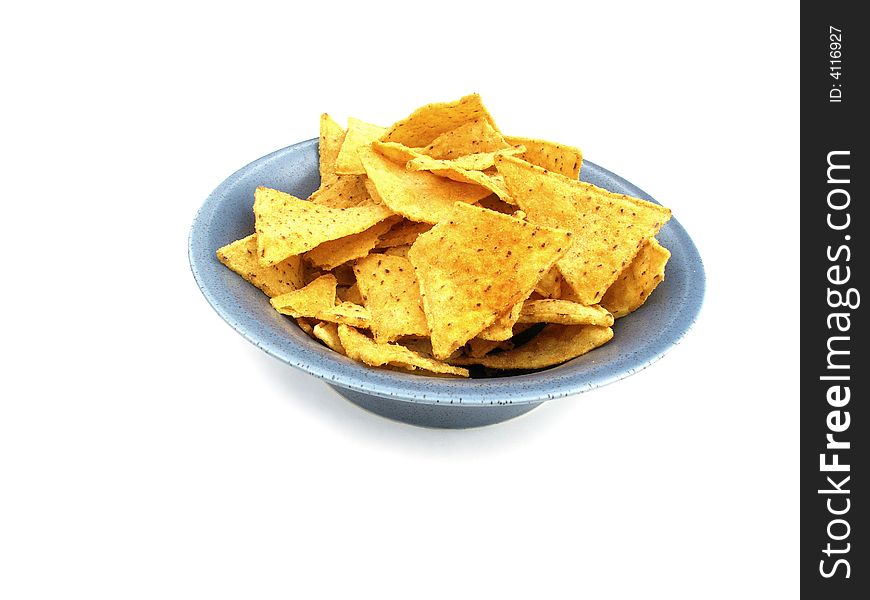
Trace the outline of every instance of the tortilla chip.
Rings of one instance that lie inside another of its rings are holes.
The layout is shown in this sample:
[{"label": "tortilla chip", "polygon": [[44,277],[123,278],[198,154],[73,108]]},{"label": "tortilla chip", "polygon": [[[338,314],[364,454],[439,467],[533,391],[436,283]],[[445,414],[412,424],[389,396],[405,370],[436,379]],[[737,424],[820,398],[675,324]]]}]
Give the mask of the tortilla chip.
[{"label": "tortilla chip", "polygon": [[476,337],[469,340],[466,344],[467,355],[473,357],[478,358],[484,356],[502,345],[503,341],[493,340],[487,340]]},{"label": "tortilla chip", "polygon": [[419,222],[436,223],[448,215],[455,201],[474,202],[488,195],[489,191],[477,185],[452,181],[426,172],[410,172],[369,148],[362,148],[359,153],[371,185],[375,188],[378,196],[386,206],[410,220]]},{"label": "tortilla chip", "polygon": [[364,304],[371,314],[371,329],[376,341],[380,343],[394,341],[402,336],[411,335],[428,336],[429,332],[415,275],[413,265],[405,258],[395,256],[374,254],[358,260],[354,266],[357,282]]},{"label": "tortilla chip", "polygon": [[294,317],[314,317],[320,312],[331,308],[335,305],[336,279],[330,273],[322,276],[300,289],[275,297],[270,300],[273,307],[280,313]]},{"label": "tortilla chip", "polygon": [[452,360],[452,363],[465,365],[478,364],[491,368],[504,370],[519,369],[539,369],[560,364],[586,353],[610,340],[613,336],[613,330],[608,327],[589,325],[570,325],[550,324],[528,342],[512,350],[480,357],[462,357]]},{"label": "tortilla chip", "polygon": [[500,315],[491,325],[479,333],[477,337],[483,340],[492,341],[502,341],[510,339],[514,335],[513,326],[517,323],[524,305],[522,301],[517,303],[509,310]]},{"label": "tortilla chip", "polygon": [[567,255],[559,261],[558,266],[563,278],[574,290],[580,302],[587,305],[597,304],[625,266],[631,262],[646,239],[653,237],[670,217],[670,210],[654,203],[607,191],[585,182],[575,181],[512,157],[500,156],[495,161],[514,199],[527,215],[529,221],[543,225],[560,226],[573,232],[575,240]]},{"label": "tortilla chip", "polygon": [[341,298],[342,301],[351,302],[360,305],[364,305],[363,299],[357,283],[355,282],[352,286],[348,287]]},{"label": "tortilla chip", "polygon": [[501,213],[511,215],[516,211],[516,207],[509,204],[502,200],[495,194],[493,194],[483,199],[476,203],[478,206]]},{"label": "tortilla chip", "polygon": [[300,288],[304,286],[302,264],[299,256],[292,256],[271,266],[261,266],[258,259],[258,255],[256,234],[252,234],[217,250],[217,259],[226,266],[260,289],[270,297],[281,295]]},{"label": "tortilla chip", "polygon": [[642,305],[659,283],[664,280],[666,263],[670,257],[670,252],[665,248],[654,238],[650,238],[642,247],[635,258],[623,271],[603,296],[601,305],[611,312],[615,318],[619,318],[632,312]]},{"label": "tortilla chip", "polygon": [[535,291],[543,297],[546,298],[559,299],[561,296],[561,285],[562,277],[558,267],[552,267],[537,284]]},{"label": "tortilla chip", "polygon": [[336,323],[320,322],[313,327],[313,336],[325,343],[327,347],[340,354],[347,355],[338,335],[338,326]]},{"label": "tortilla chip", "polygon": [[414,171],[422,170],[439,171],[437,170],[483,171],[494,166],[496,155],[519,155],[524,149],[523,145],[493,152],[478,153],[461,156],[454,159],[437,159],[424,155],[411,158],[406,164],[406,169]]},{"label": "tortilla chip", "polygon": [[339,337],[348,357],[374,367],[385,365],[399,366],[411,371],[421,369],[437,373],[444,373],[466,377],[470,374],[466,369],[452,366],[424,356],[397,344],[379,344],[353,328],[345,325],[339,325],[338,330]]},{"label": "tortilla chip", "polygon": [[301,254],[325,242],[361,232],[392,215],[391,211],[385,207],[378,205],[336,209],[312,203],[273,189],[258,187],[255,192],[254,213],[255,213],[259,260],[261,265],[266,266],[278,263],[290,256]]},{"label": "tortilla chip", "polygon": [[312,336],[314,335],[312,323],[309,319],[303,317],[299,317],[295,319],[298,325],[307,335]]},{"label": "tortilla chip", "polygon": [[349,261],[366,256],[376,245],[381,235],[387,232],[394,223],[398,221],[400,217],[390,217],[374,225],[367,230],[338,239],[325,242],[305,254],[305,258],[314,265],[325,270],[330,270]]},{"label": "tortilla chip", "polygon": [[501,133],[496,130],[486,119],[481,118],[469,121],[441,134],[425,147],[420,149],[422,153],[436,159],[454,159],[462,156],[480,153],[486,153],[511,148],[511,144],[507,143]]},{"label": "tortilla chip", "polygon": [[351,117],[348,120],[348,129],[335,164],[335,173],[342,175],[364,175],[365,171],[357,153],[361,147],[366,147],[383,135],[386,129]]},{"label": "tortilla chip", "polygon": [[339,286],[350,286],[354,284],[356,280],[353,270],[352,265],[346,263],[336,267],[330,271],[336,278]]},{"label": "tortilla chip", "polygon": [[498,130],[492,117],[482,102],[479,94],[472,94],[452,102],[432,103],[417,109],[410,115],[392,125],[381,137],[381,141],[394,141],[409,147],[424,147],[431,143],[440,135],[456,128],[465,123],[481,119],[486,120],[493,129]]},{"label": "tortilla chip", "polygon": [[548,170],[565,176],[573,180],[577,180],[582,166],[582,151],[577,148],[548,141],[512,136],[506,136],[506,141],[512,145],[521,145],[525,147],[525,151],[516,157]]},{"label": "tortilla chip", "polygon": [[320,118],[319,155],[319,165],[321,180],[322,183],[335,176],[335,163],[341,147],[344,141],[346,133],[343,128],[330,117],[327,113],[323,113]]},{"label": "tortilla chip", "polygon": [[518,322],[523,323],[555,323],[567,325],[587,325],[612,326],[615,318],[605,309],[600,306],[587,306],[566,300],[552,299],[544,299],[540,300],[531,300],[524,303]]},{"label": "tortilla chip", "polygon": [[376,204],[370,197],[365,185],[365,176],[343,175],[341,176],[332,176],[329,180],[321,182],[321,186],[307,200],[316,204],[333,208],[348,208],[365,205]]},{"label": "tortilla chip", "polygon": [[393,226],[386,234],[381,236],[376,247],[379,248],[388,248],[412,244],[420,234],[425,232],[431,229],[432,225],[428,223],[422,223],[406,220],[404,220]]},{"label": "tortilla chip", "polygon": [[407,258],[411,246],[412,245],[408,244],[406,245],[391,247],[386,249],[383,254],[387,255],[403,257]]},{"label": "tortilla chip", "polygon": [[434,356],[444,358],[488,327],[508,308],[528,297],[541,277],[570,247],[572,236],[570,232],[532,224],[518,219],[457,201],[446,219],[418,238],[409,252],[408,258],[415,268],[428,325],[431,332]]},{"label": "tortilla chip", "polygon": [[371,314],[365,307],[349,302],[342,302],[330,308],[318,311],[313,317],[324,321],[348,325],[363,328],[369,328],[371,324]]}]

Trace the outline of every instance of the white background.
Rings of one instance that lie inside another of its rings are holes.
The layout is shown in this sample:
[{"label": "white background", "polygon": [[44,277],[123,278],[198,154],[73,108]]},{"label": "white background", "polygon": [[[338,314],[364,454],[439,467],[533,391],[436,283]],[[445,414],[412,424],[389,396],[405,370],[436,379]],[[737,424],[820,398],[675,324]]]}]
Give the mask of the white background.
[{"label": "white background", "polygon": [[[64,3],[7,7],[0,22],[4,277],[0,430],[0,598],[789,598],[797,596],[798,530],[798,184],[799,144],[798,7],[786,2],[734,2],[717,6],[603,3],[545,3],[403,2],[393,5],[284,2],[274,5],[247,2],[228,7]],[[596,392],[550,403],[512,422],[472,431],[425,430],[384,420],[349,404],[318,381],[263,354],[221,321],[198,292],[186,260],[187,233],[196,210],[212,189],[237,168],[271,151],[316,135],[321,111],[387,125],[425,102],[451,99],[478,90],[504,131],[579,145],[589,159],[628,178],[668,206],[695,239],[708,269],[707,300],[699,321],[683,343],[652,368]]]}]

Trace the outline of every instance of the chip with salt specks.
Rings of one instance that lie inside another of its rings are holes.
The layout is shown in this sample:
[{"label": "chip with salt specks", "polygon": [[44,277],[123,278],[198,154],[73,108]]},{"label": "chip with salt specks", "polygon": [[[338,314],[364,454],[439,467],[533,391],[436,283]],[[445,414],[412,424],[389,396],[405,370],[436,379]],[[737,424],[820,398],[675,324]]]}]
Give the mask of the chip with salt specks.
[{"label": "chip with salt specks", "polygon": [[542,140],[511,136],[506,136],[506,140],[514,146],[522,145],[526,150],[516,156],[530,163],[560,174],[574,180],[578,179],[582,164],[582,153],[579,148]]},{"label": "chip with salt specks", "polygon": [[374,141],[384,134],[385,128],[350,117],[348,121],[348,129],[335,163],[335,172],[340,175],[364,175],[365,171],[359,159],[358,152],[360,148],[367,147]]},{"label": "chip with salt specks", "polygon": [[422,303],[413,265],[405,258],[397,256],[373,254],[356,261],[354,266],[357,282],[364,304],[371,314],[371,330],[377,342],[392,342],[403,336],[429,336],[429,331],[422,307]]},{"label": "chip with salt specks", "polygon": [[670,251],[665,248],[654,238],[650,238],[642,247],[635,258],[624,270],[610,287],[604,295],[601,304],[617,318],[623,317],[640,307],[647,299],[656,287],[664,280],[666,263],[670,257]]},{"label": "chip with salt specks", "polygon": [[383,254],[387,255],[404,257],[407,258],[408,253],[412,245],[408,244],[407,245],[397,246],[391,247],[384,250]]},{"label": "chip with salt specks", "polygon": [[277,311],[283,314],[294,317],[313,317],[320,312],[332,308],[335,304],[336,287],[337,283],[336,279],[331,273],[319,277],[304,287],[300,289],[272,298],[270,302]]},{"label": "chip with salt specks", "polygon": [[420,369],[435,373],[450,374],[462,377],[469,377],[467,369],[450,365],[430,358],[397,344],[388,343],[380,344],[369,338],[352,327],[344,325],[338,325],[339,339],[348,357],[376,367],[386,365],[397,366],[412,371]]},{"label": "chip with salt specks", "polygon": [[302,265],[300,256],[292,256],[271,266],[261,266],[258,257],[256,234],[252,234],[217,250],[217,257],[223,264],[257,287],[270,297],[277,296],[300,288],[304,286]]},{"label": "chip with salt specks", "polygon": [[489,326],[506,310],[529,296],[537,282],[554,263],[565,254],[572,242],[572,232],[532,224],[517,218],[463,203],[457,202],[447,217],[430,231],[419,236],[409,252],[408,258],[414,266],[419,284],[435,357],[444,358]]},{"label": "chip with salt specks", "polygon": [[301,254],[325,242],[363,231],[393,214],[387,207],[376,205],[336,209],[319,205],[273,189],[258,187],[255,192],[254,211],[260,264],[264,266],[276,264],[291,256]]},{"label": "chip with salt specks", "polygon": [[572,325],[550,324],[528,342],[516,348],[502,352],[488,354],[481,357],[464,357],[453,359],[451,363],[464,365],[477,364],[500,370],[521,370],[539,369],[557,365],[582,355],[607,342],[613,337],[613,330],[609,327],[590,325]]},{"label": "chip with salt specks", "polygon": [[400,217],[394,216],[377,223],[365,231],[322,243],[308,252],[304,256],[310,263],[322,269],[329,270],[355,259],[366,256],[377,244],[381,235],[385,234]]},{"label": "chip with salt specks", "polygon": [[562,227],[574,233],[575,241],[567,255],[557,263],[564,279],[572,288],[580,302],[588,305],[597,304],[625,266],[632,261],[643,243],[655,234],[670,217],[670,210],[654,203],[620,194],[616,194],[587,183],[572,180],[515,158],[502,156],[496,158],[496,164],[513,198],[526,214],[529,221],[545,225]]},{"label": "chip with salt specks", "polygon": [[456,128],[462,124],[480,119],[487,121],[494,130],[499,131],[492,117],[478,94],[472,94],[455,101],[434,103],[428,104],[417,109],[410,115],[392,125],[380,139],[384,141],[392,141],[401,143],[409,147],[424,147],[431,143],[440,135]]},{"label": "chip with salt specks", "polygon": [[569,325],[579,325],[584,324],[589,325],[612,326],[615,318],[605,309],[598,305],[590,306],[559,299],[539,299],[525,302],[517,322],[524,323],[555,323]]},{"label": "chip with salt specks", "polygon": [[536,285],[535,292],[546,298],[559,299],[561,296],[561,285],[562,277],[558,267],[552,267]]},{"label": "chip with salt specks", "polygon": [[404,216],[409,220],[434,224],[443,219],[449,214],[455,201],[474,202],[489,195],[490,191],[478,185],[458,182],[443,178],[424,171],[420,172],[407,171],[370,148],[361,148],[359,154],[370,182],[374,187],[380,200],[393,211]]},{"label": "chip with salt specks", "polygon": [[321,182],[320,187],[309,197],[309,201],[316,204],[333,208],[347,208],[365,205],[376,204],[370,197],[365,185],[366,177],[354,175],[331,176],[333,177]]},{"label": "chip with salt specks", "polygon": [[361,328],[369,328],[371,323],[371,317],[370,313],[365,307],[349,302],[342,302],[332,307],[318,311],[313,317],[324,321],[348,325]]},{"label": "chip with salt specks", "polygon": [[407,162],[406,170],[425,170],[436,171],[440,170],[477,171],[484,171],[493,167],[495,163],[495,157],[501,155],[519,155],[524,149],[523,145],[498,151],[464,155],[453,159],[437,159],[424,155],[414,157]]},{"label": "chip with salt specks", "polygon": [[513,335],[513,327],[518,322],[524,303],[520,301],[501,315],[488,327],[479,333],[477,337],[483,340],[492,341],[502,341],[510,339]]},{"label": "chip with salt specks", "polygon": [[428,223],[423,223],[406,220],[404,220],[393,226],[386,234],[380,237],[377,248],[386,248],[395,247],[412,244],[420,234],[425,232],[431,229],[432,225]]},{"label": "chip with salt specks", "polygon": [[320,118],[319,151],[319,166],[322,183],[335,176],[335,164],[346,133],[344,129],[330,117],[327,113],[323,113]]},{"label": "chip with salt specks", "polygon": [[312,330],[312,335],[323,342],[328,347],[332,350],[340,354],[345,355],[346,353],[341,343],[338,333],[338,327],[337,323],[323,322],[315,324]]},{"label": "chip with salt specks", "polygon": [[510,148],[511,144],[507,143],[501,133],[496,130],[486,119],[481,118],[466,122],[452,130],[444,132],[425,147],[420,149],[422,153],[436,159],[453,159],[467,155],[482,153],[487,153]]}]

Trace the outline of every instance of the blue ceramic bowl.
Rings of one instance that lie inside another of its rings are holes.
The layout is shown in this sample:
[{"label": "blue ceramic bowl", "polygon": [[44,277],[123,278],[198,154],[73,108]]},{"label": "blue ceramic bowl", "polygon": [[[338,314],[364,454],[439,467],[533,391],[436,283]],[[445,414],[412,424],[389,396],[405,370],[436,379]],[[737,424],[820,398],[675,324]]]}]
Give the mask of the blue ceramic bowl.
[{"label": "blue ceramic bowl", "polygon": [[[324,380],[347,399],[371,411],[396,420],[431,427],[467,428],[501,422],[529,411],[547,400],[585,392],[629,376],[655,362],[682,338],[693,323],[701,307],[706,283],[702,262],[695,245],[676,219],[670,219],[657,237],[672,253],[664,281],[640,309],[616,322],[614,340],[596,350],[554,368],[526,374],[486,379],[458,379],[438,378],[367,367],[331,351],[302,332],[293,320],[274,311],[263,293],[218,262],[215,250],[254,231],[252,206],[255,187],[263,185],[306,198],[319,186],[317,140],[308,140],[283,149],[256,160],[233,174],[210,195],[195,217],[189,240],[189,258],[193,274],[208,303],[240,334],[268,354]],[[612,191],[652,200],[648,194],[618,176],[585,160],[579,178]]]}]

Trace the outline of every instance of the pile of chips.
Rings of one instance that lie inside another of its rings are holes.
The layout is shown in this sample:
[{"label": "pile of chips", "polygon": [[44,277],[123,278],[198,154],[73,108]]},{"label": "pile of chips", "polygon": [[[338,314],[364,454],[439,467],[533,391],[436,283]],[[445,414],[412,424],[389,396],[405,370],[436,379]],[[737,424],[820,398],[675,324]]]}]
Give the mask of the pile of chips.
[{"label": "pile of chips", "polygon": [[255,233],[217,250],[218,260],[266,293],[276,311],[295,319],[300,328],[336,352],[367,365],[467,378],[469,364],[506,371],[544,368],[566,362],[611,340],[614,320],[639,308],[663,279],[669,252],[653,237],[670,217],[670,210],[651,202],[611,192],[578,180],[583,155],[577,148],[540,140],[503,135],[476,93],[456,101],[425,105],[386,129],[350,117],[346,131],[324,113],[320,123],[320,188],[307,199],[261,186],[254,194]]}]

